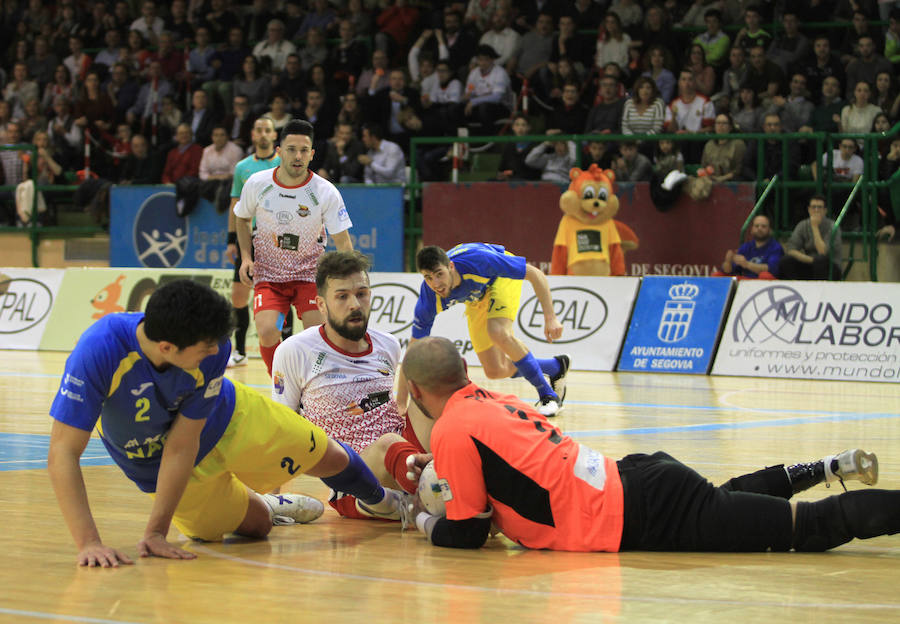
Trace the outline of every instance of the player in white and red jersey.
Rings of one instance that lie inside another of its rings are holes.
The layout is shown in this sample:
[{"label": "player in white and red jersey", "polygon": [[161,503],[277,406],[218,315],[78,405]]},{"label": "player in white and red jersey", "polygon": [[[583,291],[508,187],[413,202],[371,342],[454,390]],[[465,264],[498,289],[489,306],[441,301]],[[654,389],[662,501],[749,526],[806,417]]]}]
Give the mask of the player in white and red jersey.
[{"label": "player in white and red jersey", "polygon": [[[240,275],[243,284],[254,287],[254,313],[261,354],[270,375],[274,353],[281,339],[281,325],[292,303],[305,328],[321,324],[323,320],[316,306],[314,281],[316,262],[326,246],[326,232],[332,236],[339,251],[353,250],[348,230],[352,224],[339,192],[332,184],[309,170],[309,163],[314,154],[312,125],[303,120],[291,120],[282,130],[280,146],[277,151],[283,162],[275,169],[254,173],[246,182],[234,210],[242,260]],[[251,242],[251,222],[255,216],[257,232]]]},{"label": "player in white and red jersey", "polygon": [[[367,270],[370,262],[359,252],[328,252],[320,258],[316,278],[318,309],[326,319],[323,325],[309,328],[285,340],[274,355],[272,399],[293,409],[337,439],[355,449],[382,483],[414,492],[416,484],[407,478],[406,458],[424,452],[407,419],[400,415],[393,392],[394,374],[399,364],[400,343],[393,335],[367,328],[371,292]],[[352,498],[336,492],[329,503],[344,516],[361,517]]]}]

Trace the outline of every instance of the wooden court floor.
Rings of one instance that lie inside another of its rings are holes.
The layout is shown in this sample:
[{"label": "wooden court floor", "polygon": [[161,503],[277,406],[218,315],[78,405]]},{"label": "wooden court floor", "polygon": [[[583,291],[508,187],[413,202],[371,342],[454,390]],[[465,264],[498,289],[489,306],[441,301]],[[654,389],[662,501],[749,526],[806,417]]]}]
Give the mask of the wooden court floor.
[{"label": "wooden court floor", "polygon": [[[900,622],[900,535],[855,542],[825,554],[589,554],[525,551],[501,537],[475,552],[434,548],[415,532],[402,533],[395,524],[341,519],[330,509],[313,525],[276,527],[268,540],[185,545],[200,556],[194,561],[145,560],[115,570],[77,568],[74,548],[48,481],[45,460],[50,422],[47,410],[58,385],[65,354],[1,351],[0,366],[0,623],[45,621],[130,623],[329,622],[554,622],[790,622]],[[631,452],[665,450],[718,483],[767,464],[809,460],[856,445],[878,453],[881,470],[880,487],[900,489],[900,386],[882,384],[576,372],[571,375],[567,408],[557,421],[565,432],[615,458]],[[103,540],[134,557],[151,502],[124,478],[95,439],[85,454],[85,479]],[[267,378],[259,360],[232,375],[265,391]],[[485,386],[530,397],[530,389],[521,381],[485,382],[477,368],[471,376]],[[320,482],[302,476],[284,489],[326,497],[327,490]],[[801,496],[814,500],[840,491],[819,486]],[[174,530],[169,539],[183,540]]]}]

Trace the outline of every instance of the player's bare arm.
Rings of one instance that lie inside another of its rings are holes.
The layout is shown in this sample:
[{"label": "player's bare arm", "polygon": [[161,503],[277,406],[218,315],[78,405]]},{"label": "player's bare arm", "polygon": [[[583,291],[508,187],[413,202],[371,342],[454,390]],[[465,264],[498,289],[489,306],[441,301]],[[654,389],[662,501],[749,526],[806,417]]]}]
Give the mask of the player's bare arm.
[{"label": "player's bare arm", "polygon": [[77,560],[79,565],[91,567],[118,567],[119,563],[132,564],[132,560],[119,550],[106,546],[102,542],[91,512],[79,460],[90,438],[91,433],[54,420],[52,426],[48,459],[48,470],[62,513],[79,552]]},{"label": "player's bare arm", "polygon": [[348,229],[332,235],[332,238],[338,251],[347,252],[353,250],[352,240],[351,240]]},{"label": "player's bare arm", "polygon": [[[238,201],[238,197],[232,197],[228,211],[228,233],[237,232],[236,227],[236,221],[237,217],[234,213],[234,208]],[[237,256],[238,246],[233,243],[228,243],[226,249],[226,253],[232,264],[234,264]]]},{"label": "player's bare arm", "polygon": [[240,268],[240,273],[241,283],[248,287],[253,287],[253,281],[252,277],[253,273],[252,246],[252,241],[251,220],[244,218],[235,216],[235,223],[242,259],[242,264]]},{"label": "player's bare arm", "polygon": [[562,336],[563,328],[559,322],[554,311],[552,298],[548,281],[543,272],[539,269],[531,265],[526,265],[526,270],[525,279],[530,282],[541,305],[544,315],[545,322],[544,327],[544,335],[550,343]]},{"label": "player's bare arm", "polygon": [[174,512],[184,492],[198,453],[200,436],[206,421],[205,419],[189,419],[179,414],[173,423],[165,443],[158,473],[156,495],[146,529],[143,537],[138,543],[138,550],[141,557],[154,556],[177,559],[194,559],[196,555],[166,542],[166,538]]}]

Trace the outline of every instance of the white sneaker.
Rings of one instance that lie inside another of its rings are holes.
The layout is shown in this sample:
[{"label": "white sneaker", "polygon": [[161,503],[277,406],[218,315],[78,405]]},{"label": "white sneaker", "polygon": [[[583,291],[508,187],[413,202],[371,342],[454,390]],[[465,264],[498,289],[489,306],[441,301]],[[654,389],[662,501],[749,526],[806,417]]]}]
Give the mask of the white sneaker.
[{"label": "white sneaker", "polygon": [[410,526],[415,526],[414,519],[414,504],[413,497],[405,492],[384,487],[385,496],[382,501],[374,505],[366,505],[357,498],[356,507],[361,513],[376,518],[401,521],[401,531]]},{"label": "white sneaker", "polygon": [[308,523],[320,517],[324,511],[324,506],[322,502],[312,497],[296,494],[263,494],[262,497],[272,511],[274,525],[283,525],[299,523]]},{"label": "white sneaker", "polygon": [[248,362],[246,354],[241,354],[233,351],[226,366],[228,368],[238,367],[242,366],[246,366]]},{"label": "white sneaker", "polygon": [[566,377],[571,363],[569,355],[559,355],[554,357],[560,363],[560,372],[555,376],[550,378],[550,385],[559,398],[559,406],[561,409],[566,396]]},{"label": "white sneaker", "polygon": [[556,399],[550,396],[544,396],[536,405],[538,412],[546,417],[552,417],[557,415],[561,409],[560,404]]},{"label": "white sneaker", "polygon": [[824,461],[826,473],[826,480],[830,482],[836,478],[842,482],[846,480],[857,480],[866,485],[873,485],[877,483],[878,477],[878,461],[875,454],[866,452],[860,449],[844,450],[837,455],[826,457]]}]

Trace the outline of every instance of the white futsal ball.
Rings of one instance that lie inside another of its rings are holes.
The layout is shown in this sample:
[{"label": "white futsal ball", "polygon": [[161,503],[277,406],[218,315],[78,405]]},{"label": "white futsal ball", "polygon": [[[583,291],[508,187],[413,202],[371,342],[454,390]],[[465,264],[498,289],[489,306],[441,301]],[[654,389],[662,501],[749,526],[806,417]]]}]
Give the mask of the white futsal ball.
[{"label": "white futsal ball", "polygon": [[417,493],[423,508],[432,515],[442,517],[446,516],[446,510],[442,492],[437,475],[434,468],[433,460],[426,464],[419,478]]}]

